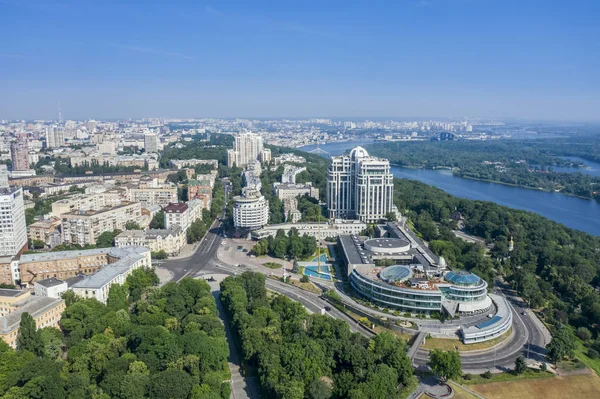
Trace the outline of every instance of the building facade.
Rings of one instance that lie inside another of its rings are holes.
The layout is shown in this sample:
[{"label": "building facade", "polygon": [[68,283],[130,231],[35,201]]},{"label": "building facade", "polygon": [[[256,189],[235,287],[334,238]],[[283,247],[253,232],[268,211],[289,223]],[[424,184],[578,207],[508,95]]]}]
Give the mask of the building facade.
[{"label": "building facade", "polygon": [[346,156],[333,157],[327,176],[327,201],[330,218],[358,219],[365,222],[374,222],[384,219],[388,213],[393,210],[393,178],[388,160],[369,156],[366,150],[361,147],[356,147]]},{"label": "building facade", "polygon": [[106,303],[110,288],[113,284],[117,284],[121,285],[125,283],[127,277],[135,270],[141,268],[152,268],[151,256],[151,252],[148,248],[140,247],[128,247],[124,248],[111,248],[107,255],[110,263],[103,267],[97,272],[72,285],[71,287],[76,295],[85,298],[94,298],[103,303]]},{"label": "building facade", "polygon": [[12,142],[10,148],[11,152],[12,170],[15,171],[25,171],[29,170],[29,159],[28,144],[25,138],[20,137],[17,140]]},{"label": "building facade", "polygon": [[27,233],[23,195],[23,190],[19,187],[11,188],[0,188],[0,256],[13,256],[21,252],[27,245]]},{"label": "building facade", "polygon": [[180,226],[175,226],[169,229],[128,230],[121,233],[115,238],[115,246],[119,248],[133,246],[140,246],[148,248],[153,252],[165,251],[168,255],[176,255],[186,243],[186,235],[184,230]]},{"label": "building facade", "polygon": [[155,205],[166,206],[170,203],[177,201],[177,186],[165,186],[159,187],[135,188],[129,189],[129,200],[133,202],[138,202],[144,207]]},{"label": "building facade", "polygon": [[264,226],[268,223],[269,209],[268,203],[258,190],[248,190],[246,192],[246,196],[238,196],[234,197],[234,203],[233,214],[234,226],[237,228],[258,229]]},{"label": "building facade", "polygon": [[141,217],[141,207],[140,203],[123,202],[119,205],[114,207],[106,208],[100,210],[78,211],[62,214],[63,243],[78,244],[84,246],[89,244],[94,245],[98,237],[104,232],[117,230],[126,231],[126,223],[130,221],[137,222]]},{"label": "building facade", "polygon": [[59,323],[62,313],[65,308],[65,304],[63,300],[49,297],[40,297],[32,295],[27,291],[0,289],[0,338],[4,340],[8,345],[15,349],[17,348],[17,340],[19,333],[20,323],[22,314],[26,312],[30,314],[34,320],[38,329],[46,327],[50,327],[59,328]]},{"label": "building facade", "polygon": [[144,136],[144,151],[147,153],[158,153],[158,137],[156,134],[152,133],[146,133]]}]

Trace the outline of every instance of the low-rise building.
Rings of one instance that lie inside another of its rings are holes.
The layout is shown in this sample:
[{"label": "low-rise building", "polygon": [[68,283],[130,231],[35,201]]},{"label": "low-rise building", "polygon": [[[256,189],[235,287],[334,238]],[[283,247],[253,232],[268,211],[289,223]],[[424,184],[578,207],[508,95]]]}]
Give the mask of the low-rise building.
[{"label": "low-rise building", "polygon": [[319,198],[319,192],[318,188],[314,187],[311,182],[308,182],[304,184],[282,183],[273,183],[273,189],[275,194],[282,200],[290,198],[295,198],[299,196],[307,195],[314,198],[318,200]]},{"label": "low-rise building", "polygon": [[16,349],[22,313],[28,312],[34,320],[37,328],[52,327],[58,328],[62,313],[65,308],[65,304],[63,300],[54,298],[34,296],[27,291],[0,289],[0,336],[7,344]]},{"label": "low-rise building", "polygon": [[177,160],[173,159],[169,161],[171,166],[177,169],[181,169],[185,167],[193,167],[197,165],[211,165],[215,170],[218,169],[218,160],[201,160],[197,159]]},{"label": "low-rise building", "polygon": [[358,234],[367,228],[366,223],[354,220],[339,220],[329,223],[317,223],[313,222],[303,223],[289,223],[272,225],[266,226],[259,230],[252,232],[252,239],[266,238],[270,236],[275,237],[278,230],[283,230],[286,234],[293,228],[297,230],[300,235],[307,235],[322,239],[327,238],[334,238],[340,235]]},{"label": "low-rise building", "polygon": [[288,162],[291,163],[299,163],[301,164],[306,162],[306,160],[304,157],[293,154],[283,154],[281,155],[273,158],[273,162],[275,166]]},{"label": "low-rise building", "polygon": [[170,255],[176,255],[186,243],[186,235],[184,230],[179,226],[174,226],[169,229],[128,230],[121,233],[115,238],[115,246],[119,248],[131,246],[142,246],[147,248],[154,252],[164,251]]},{"label": "low-rise building", "polygon": [[34,282],[34,290],[36,296],[42,296],[54,298],[60,298],[63,293],[67,291],[68,287],[67,282],[53,277],[50,278]]},{"label": "low-rise building", "polygon": [[126,279],[135,269],[152,267],[151,256],[151,252],[148,248],[140,247],[128,247],[124,248],[112,248],[108,254],[112,262],[102,268],[97,272],[72,285],[71,287],[76,295],[86,298],[94,298],[103,303],[106,303],[110,287],[114,284],[121,284],[125,283]]},{"label": "low-rise building", "polygon": [[20,279],[22,284],[26,284],[33,285],[34,282],[54,277],[59,279],[64,280],[74,277],[80,274],[90,274],[95,272],[105,265],[109,263],[108,254],[112,248],[96,248],[98,249],[67,251],[49,252],[42,253],[22,254],[18,262]]}]

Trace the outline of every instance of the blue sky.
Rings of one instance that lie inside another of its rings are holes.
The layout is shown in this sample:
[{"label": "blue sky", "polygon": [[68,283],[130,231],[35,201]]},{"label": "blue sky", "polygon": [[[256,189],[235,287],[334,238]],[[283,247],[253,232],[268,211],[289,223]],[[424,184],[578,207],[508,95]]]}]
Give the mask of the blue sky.
[{"label": "blue sky", "polygon": [[538,119],[600,120],[600,0],[426,0],[364,1],[312,0],[184,1],[0,0],[0,118],[55,118],[59,100],[64,118],[119,118],[153,116],[179,117],[310,116],[484,117]]}]

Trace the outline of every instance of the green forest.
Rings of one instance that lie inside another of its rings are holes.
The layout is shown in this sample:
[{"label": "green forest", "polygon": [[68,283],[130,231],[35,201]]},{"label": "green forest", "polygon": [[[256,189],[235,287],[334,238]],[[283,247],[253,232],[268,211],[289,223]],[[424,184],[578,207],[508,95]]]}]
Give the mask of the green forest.
[{"label": "green forest", "polygon": [[125,285],[112,285],[106,306],[94,299],[79,299],[69,290],[65,298],[67,307],[60,322],[61,329],[47,328],[36,330],[34,321],[27,313],[23,314],[18,350],[13,350],[0,339],[0,399],[30,398],[35,399],[111,399],[136,399],[146,397],[172,399],[228,399],[230,395],[229,377],[227,359],[229,352],[222,323],[218,317],[216,304],[206,281],[186,278],[177,283],[171,282],[158,289],[158,279],[153,270],[136,269],[128,278]]},{"label": "green forest", "polygon": [[490,181],[536,189],[558,192],[590,199],[600,199],[600,179],[583,173],[562,173],[553,171],[553,166],[573,166],[573,172],[577,172],[581,164],[560,157],[565,156],[576,156],[594,161],[595,157],[590,154],[588,147],[596,145],[600,150],[600,144],[593,144],[598,141],[592,140],[579,145],[548,140],[528,141],[506,140],[484,141],[403,142],[367,145],[366,147],[371,154],[389,159],[391,163],[405,167],[440,168],[438,167],[453,168],[455,174],[462,177]]},{"label": "green forest", "polygon": [[331,398],[370,399],[388,399],[401,397],[402,388],[413,385],[415,379],[411,363],[406,353],[406,344],[389,333],[383,333],[370,340],[357,333],[352,333],[345,322],[325,315],[309,314],[301,304],[279,295],[268,297],[265,285],[265,276],[257,273],[245,272],[239,276],[226,278],[221,284],[221,299],[227,311],[244,359],[258,373],[263,398],[292,399],[326,399]]}]

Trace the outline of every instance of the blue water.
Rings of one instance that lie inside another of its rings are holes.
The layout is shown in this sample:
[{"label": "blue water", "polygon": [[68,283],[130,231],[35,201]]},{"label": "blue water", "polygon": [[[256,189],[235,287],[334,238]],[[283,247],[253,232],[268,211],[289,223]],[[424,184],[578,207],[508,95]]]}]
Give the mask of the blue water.
[{"label": "blue water", "polygon": [[[587,200],[556,193],[552,193],[504,185],[461,178],[453,175],[451,171],[443,170],[408,169],[393,166],[392,171],[395,177],[416,180],[439,188],[458,197],[476,200],[490,201],[505,206],[537,213],[547,218],[563,224],[568,227],[586,232],[600,237],[600,203],[593,200]],[[323,144],[319,147],[332,155],[340,155],[346,150],[356,146],[372,143],[372,141],[355,141],[342,143]],[[308,146],[300,149],[309,150],[317,146]],[[589,161],[584,161],[587,165],[591,166]]]},{"label": "blue water", "polygon": [[563,167],[551,167],[556,172],[573,173],[577,173],[577,172],[589,175],[595,177],[600,177],[600,163],[593,162],[577,157],[561,157],[564,159],[570,160],[578,163],[582,163],[587,166],[583,168]]},{"label": "blue water", "polygon": [[327,266],[306,266],[304,269],[304,275],[323,279],[327,280],[331,280],[330,271],[329,267]]},{"label": "blue water", "polygon": [[[327,263],[327,258],[325,254],[321,254],[320,257],[320,261],[322,264]],[[309,262],[318,263],[318,258],[317,256]]]}]

